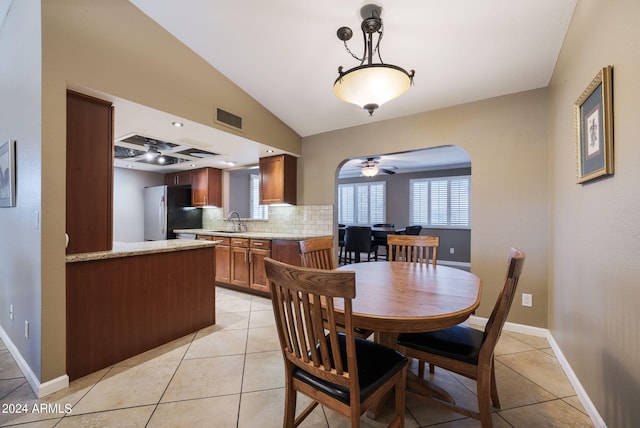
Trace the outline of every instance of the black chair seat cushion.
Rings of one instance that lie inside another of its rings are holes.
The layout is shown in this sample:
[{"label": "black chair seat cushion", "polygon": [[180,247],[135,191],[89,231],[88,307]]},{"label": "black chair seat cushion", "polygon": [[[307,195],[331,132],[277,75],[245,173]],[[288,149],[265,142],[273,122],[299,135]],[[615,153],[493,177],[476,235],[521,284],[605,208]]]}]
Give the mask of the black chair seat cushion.
[{"label": "black chair seat cushion", "polygon": [[402,346],[473,364],[477,365],[480,348],[483,342],[484,332],[479,330],[463,326],[456,326],[450,328],[431,332],[415,333],[403,333],[398,336],[398,343]]},{"label": "black chair seat cushion", "polygon": [[[408,363],[408,359],[400,353],[394,350],[371,341],[356,337],[355,342],[358,361],[358,373],[360,388],[360,397],[361,401],[365,399],[385,382],[400,370]],[[336,398],[346,404],[350,404],[350,397],[348,389],[316,377],[297,367],[293,373],[293,377],[323,392]],[[343,360],[343,366],[347,368],[346,353],[346,336],[340,332],[338,336]],[[327,340],[330,349],[330,342]]]}]

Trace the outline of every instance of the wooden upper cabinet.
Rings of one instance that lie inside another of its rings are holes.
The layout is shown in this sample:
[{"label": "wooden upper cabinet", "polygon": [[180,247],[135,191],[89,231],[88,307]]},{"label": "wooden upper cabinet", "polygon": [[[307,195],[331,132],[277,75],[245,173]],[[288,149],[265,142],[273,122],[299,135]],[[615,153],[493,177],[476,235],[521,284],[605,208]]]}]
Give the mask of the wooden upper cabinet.
[{"label": "wooden upper cabinet", "polygon": [[165,184],[170,187],[183,186],[188,186],[192,184],[192,171],[190,170],[188,171],[182,171],[174,173],[166,174],[165,179]]},{"label": "wooden upper cabinet", "polygon": [[113,110],[112,103],[67,90],[67,130],[66,153],[66,232],[70,239],[65,253],[70,254],[111,250],[113,243],[113,171],[114,157],[113,130]]},{"label": "wooden upper cabinet", "polygon": [[192,205],[195,206],[209,206],[222,207],[222,170],[215,168],[210,168],[206,167],[191,171]]},{"label": "wooden upper cabinet", "polygon": [[297,179],[297,159],[289,155],[278,155],[269,157],[261,158],[259,162],[260,178],[260,204],[267,204],[284,203],[296,205]]}]

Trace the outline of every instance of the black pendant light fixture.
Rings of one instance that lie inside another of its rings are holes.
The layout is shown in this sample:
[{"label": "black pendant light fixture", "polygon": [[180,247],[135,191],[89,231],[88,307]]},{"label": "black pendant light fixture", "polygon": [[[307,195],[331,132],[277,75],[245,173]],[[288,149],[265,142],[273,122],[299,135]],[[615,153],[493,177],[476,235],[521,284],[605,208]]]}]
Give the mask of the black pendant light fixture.
[{"label": "black pendant light fixture", "polygon": [[[415,70],[408,72],[402,68],[394,65],[383,63],[380,52],[380,45],[383,35],[384,29],[381,17],[381,7],[374,5],[367,5],[360,10],[363,21],[361,25],[364,41],[364,50],[362,58],[359,58],[351,52],[347,45],[347,41],[354,35],[350,27],[342,27],[338,29],[337,34],[338,38],[343,41],[346,49],[354,58],[360,61],[360,65],[344,72],[342,65],[338,69],[339,75],[334,84],[334,93],[340,99],[349,103],[355,104],[368,111],[370,115],[384,103],[398,97],[408,90],[412,84]],[[380,62],[374,64],[373,60],[376,53]],[[374,47],[374,39],[377,34],[377,40]]]}]

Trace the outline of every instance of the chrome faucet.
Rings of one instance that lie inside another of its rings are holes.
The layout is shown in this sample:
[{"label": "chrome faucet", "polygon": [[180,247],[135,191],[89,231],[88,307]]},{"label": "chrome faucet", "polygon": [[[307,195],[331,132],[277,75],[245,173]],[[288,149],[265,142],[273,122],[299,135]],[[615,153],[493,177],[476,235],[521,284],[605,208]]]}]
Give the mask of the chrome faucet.
[{"label": "chrome faucet", "polygon": [[[241,219],[240,214],[236,211],[231,211],[228,216],[227,220],[232,222],[232,230],[235,231],[240,231],[241,225]],[[237,223],[231,218],[233,217],[234,213],[237,219]]]}]

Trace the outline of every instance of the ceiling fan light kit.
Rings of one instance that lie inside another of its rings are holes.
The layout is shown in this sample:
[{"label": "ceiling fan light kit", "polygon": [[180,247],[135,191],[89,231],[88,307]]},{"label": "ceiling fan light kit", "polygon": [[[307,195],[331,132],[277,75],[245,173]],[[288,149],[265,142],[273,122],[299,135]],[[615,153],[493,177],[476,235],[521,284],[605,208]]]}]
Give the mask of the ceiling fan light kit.
[{"label": "ceiling fan light kit", "polygon": [[[334,83],[334,93],[340,99],[349,103],[355,104],[368,111],[370,115],[383,104],[398,97],[408,90],[413,83],[415,70],[408,72],[402,68],[394,65],[383,63],[380,52],[380,42],[383,36],[384,29],[380,15],[381,7],[374,5],[367,5],[360,10],[364,19],[361,25],[364,41],[364,52],[362,58],[359,58],[351,52],[347,45],[347,41],[351,39],[353,33],[351,29],[347,27],[338,28],[337,34],[338,38],[343,41],[346,49],[353,57],[360,61],[360,65],[345,71],[341,65],[338,69],[339,76]],[[380,62],[375,64],[372,59],[376,53]],[[373,39],[377,33],[377,41],[374,48]]]}]

